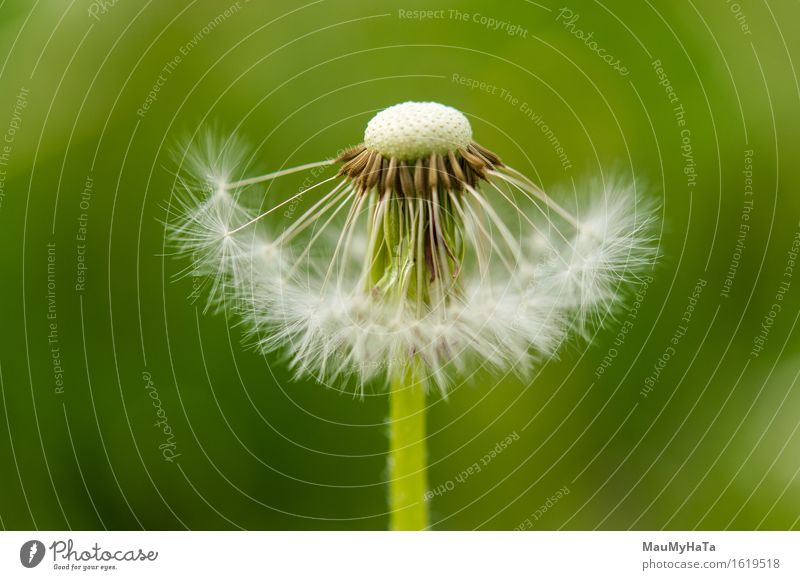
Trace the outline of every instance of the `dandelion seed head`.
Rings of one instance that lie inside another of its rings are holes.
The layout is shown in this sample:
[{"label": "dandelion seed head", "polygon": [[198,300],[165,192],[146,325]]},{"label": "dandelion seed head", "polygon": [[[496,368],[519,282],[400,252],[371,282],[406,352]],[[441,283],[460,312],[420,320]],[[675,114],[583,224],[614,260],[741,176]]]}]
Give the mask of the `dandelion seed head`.
[{"label": "dandelion seed head", "polygon": [[388,108],[375,115],[368,123],[364,137],[364,143],[366,147],[376,151],[387,158],[394,158],[405,161],[426,157],[433,153],[444,154],[448,152],[466,148],[472,140],[472,132],[470,124],[465,115],[454,108],[433,102],[405,102]]},{"label": "dandelion seed head", "polygon": [[170,236],[179,253],[191,255],[194,270],[207,275],[216,304],[236,304],[253,343],[264,353],[284,352],[294,373],[323,381],[353,382],[361,389],[370,381],[404,373],[409,364],[421,364],[429,383],[444,392],[460,377],[468,377],[479,368],[525,376],[541,361],[554,357],[576,329],[579,335],[617,305],[639,273],[653,265],[655,210],[624,180],[584,185],[584,200],[571,213],[526,177],[504,164],[497,155],[473,141],[468,119],[458,111],[440,104],[409,102],[379,112],[367,125],[364,143],[319,166],[338,163],[339,173],[316,184],[318,191],[280,232],[268,232],[269,215],[297,196],[291,192],[272,194],[261,214],[241,204],[241,189],[274,178],[277,174],[232,181],[243,157],[241,147],[226,151],[225,141],[206,138],[190,156],[199,179],[210,187],[192,189],[192,179],[181,180],[178,218],[170,224]]}]

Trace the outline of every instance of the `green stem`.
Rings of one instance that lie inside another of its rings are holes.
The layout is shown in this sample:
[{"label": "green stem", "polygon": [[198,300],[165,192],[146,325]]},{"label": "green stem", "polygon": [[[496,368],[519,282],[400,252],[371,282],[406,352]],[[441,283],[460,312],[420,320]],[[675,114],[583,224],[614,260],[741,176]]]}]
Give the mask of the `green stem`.
[{"label": "green stem", "polygon": [[425,417],[426,411],[425,391],[421,381],[415,381],[417,362],[413,361],[407,367],[406,371],[392,377],[390,396],[390,422],[389,489],[390,525],[391,530],[422,530],[428,527],[428,511],[425,496],[427,489],[427,465]]}]

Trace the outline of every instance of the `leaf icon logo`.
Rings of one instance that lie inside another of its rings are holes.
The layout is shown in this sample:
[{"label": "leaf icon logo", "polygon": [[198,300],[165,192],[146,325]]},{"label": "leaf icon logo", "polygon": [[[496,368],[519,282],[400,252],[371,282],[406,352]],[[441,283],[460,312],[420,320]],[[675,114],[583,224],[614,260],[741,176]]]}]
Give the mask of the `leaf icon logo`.
[{"label": "leaf icon logo", "polygon": [[20,550],[20,560],[23,566],[27,568],[33,568],[40,564],[45,555],[45,547],[43,543],[37,540],[30,540],[23,544]]}]

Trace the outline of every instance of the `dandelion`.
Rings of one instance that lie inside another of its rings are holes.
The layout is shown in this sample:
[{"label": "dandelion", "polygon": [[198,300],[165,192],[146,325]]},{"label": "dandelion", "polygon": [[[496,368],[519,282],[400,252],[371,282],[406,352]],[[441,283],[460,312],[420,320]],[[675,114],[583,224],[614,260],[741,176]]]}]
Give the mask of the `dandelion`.
[{"label": "dandelion", "polygon": [[[191,152],[189,177],[181,180],[177,216],[170,224],[170,235],[178,251],[192,258],[188,271],[209,278],[209,307],[234,307],[258,348],[267,353],[282,351],[297,375],[364,388],[367,383],[381,381],[388,385],[390,397],[389,499],[392,529],[425,529],[428,525],[426,502],[425,400],[430,386],[446,394],[449,386],[481,369],[526,376],[537,362],[554,356],[571,333],[587,335],[589,328],[608,319],[640,272],[653,262],[654,207],[637,199],[633,185],[620,181],[587,184],[590,200],[569,210],[521,173],[505,165],[498,156],[474,141],[469,120],[458,110],[436,103],[406,102],[381,111],[368,122],[363,143],[331,159],[265,175],[242,178],[245,155],[234,141],[216,144],[212,138]],[[331,165],[339,169],[303,190],[272,200],[271,188],[261,212],[243,202],[249,192],[285,175],[302,171],[319,171]],[[301,215],[280,229],[269,216],[302,198],[313,198]]]}]

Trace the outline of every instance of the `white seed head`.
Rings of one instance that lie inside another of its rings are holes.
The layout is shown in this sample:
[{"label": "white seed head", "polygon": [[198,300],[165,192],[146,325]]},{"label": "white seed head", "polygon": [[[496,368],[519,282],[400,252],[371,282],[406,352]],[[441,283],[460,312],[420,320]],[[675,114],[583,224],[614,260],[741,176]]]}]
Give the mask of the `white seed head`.
[{"label": "white seed head", "polygon": [[[248,158],[240,148],[191,157],[194,172],[208,180],[195,193],[193,181],[180,180],[186,190],[177,197],[179,217],[171,225],[170,234],[177,251],[194,259],[186,274],[209,276],[211,304],[233,305],[260,350],[286,352],[297,375],[312,376],[320,381],[353,378],[360,383],[405,373],[410,360],[420,361],[429,382],[445,391],[457,378],[469,377],[478,366],[499,374],[511,371],[526,375],[538,361],[556,356],[563,341],[575,333],[583,334],[610,317],[640,273],[651,269],[655,253],[655,207],[640,200],[635,187],[626,180],[577,185],[587,193],[573,215],[515,170],[489,161],[494,155],[471,141],[470,125],[459,111],[434,103],[405,103],[380,112],[368,125],[365,144],[346,161],[355,169],[318,182],[319,186],[338,178],[319,199],[308,200],[282,233],[255,222],[293,199],[286,193],[261,215],[242,204],[244,187],[228,180],[240,170],[232,161]],[[409,165],[384,159],[418,159],[415,167],[424,166],[425,156],[458,149],[447,180],[429,172],[432,187],[417,186],[423,171],[410,172]],[[359,171],[371,171],[377,160],[382,179],[362,180]],[[407,195],[397,189],[398,182],[415,194]],[[481,179],[468,180],[463,173],[479,174]]]},{"label": "white seed head", "polygon": [[385,157],[403,160],[412,160],[426,157],[434,153],[443,154],[467,148],[472,140],[472,132],[470,124],[464,114],[454,108],[433,102],[406,102],[387,108],[373,117],[368,124],[365,132],[364,143],[367,148],[375,150]]}]

